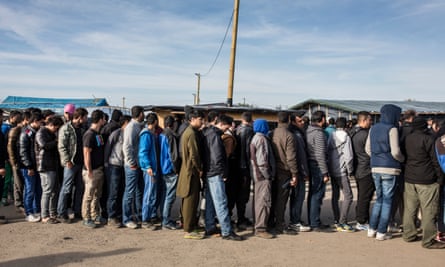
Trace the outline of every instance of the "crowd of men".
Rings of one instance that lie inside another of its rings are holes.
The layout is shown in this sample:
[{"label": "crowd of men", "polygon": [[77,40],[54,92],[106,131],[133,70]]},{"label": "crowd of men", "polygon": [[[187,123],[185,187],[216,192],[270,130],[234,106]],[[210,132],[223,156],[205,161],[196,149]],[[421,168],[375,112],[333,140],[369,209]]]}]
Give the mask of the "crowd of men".
[{"label": "crowd of men", "polygon": [[[69,223],[77,219],[86,227],[93,228],[103,225],[118,227],[175,230],[183,229],[185,239],[201,239],[207,236],[220,236],[224,239],[236,241],[244,239],[235,232],[252,228],[256,237],[269,239],[281,234],[295,235],[299,232],[346,232],[365,231],[368,237],[383,241],[389,239],[396,223],[406,242],[421,241],[423,248],[445,248],[443,172],[445,168],[445,128],[442,121],[437,121],[430,127],[425,119],[408,110],[401,120],[402,110],[398,106],[387,104],[382,107],[379,122],[373,125],[370,112],[359,112],[355,122],[349,122],[343,117],[328,119],[323,111],[312,112],[308,123],[303,111],[277,113],[277,126],[272,130],[268,121],[257,117],[254,121],[250,112],[241,114],[241,123],[237,126],[232,117],[212,111],[207,114],[195,109],[186,110],[183,122],[171,114],[163,119],[163,128],[159,124],[158,114],[151,112],[145,114],[142,106],[132,106],[130,117],[115,109],[109,122],[107,114],[100,110],[93,110],[88,120],[88,110],[67,104],[61,117],[49,110],[30,109],[23,111],[10,111],[8,121],[3,124],[0,142],[0,197],[9,186],[3,186],[8,169],[13,182],[13,197],[16,210],[24,214],[26,221],[50,224]],[[324,224],[320,217],[327,183],[331,184],[332,191],[331,206],[335,222],[333,226]],[[354,225],[349,223],[353,194],[351,180],[355,181],[357,188],[357,200]],[[172,214],[172,208],[177,196],[181,198],[180,214]],[[252,220],[246,217],[251,193],[253,185]],[[307,223],[302,219],[304,201],[307,202]],[[370,213],[374,193],[377,198]],[[401,217],[397,223],[397,210]],[[284,213],[289,209],[289,219]]]}]

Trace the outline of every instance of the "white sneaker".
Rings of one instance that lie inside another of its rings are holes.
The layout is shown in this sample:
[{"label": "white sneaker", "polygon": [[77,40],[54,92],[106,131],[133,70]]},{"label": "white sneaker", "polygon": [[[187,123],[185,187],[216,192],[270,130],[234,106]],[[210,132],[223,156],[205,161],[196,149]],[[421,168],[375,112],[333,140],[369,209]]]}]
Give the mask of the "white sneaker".
[{"label": "white sneaker", "polygon": [[370,228],[368,228],[367,236],[371,238],[374,238],[376,235],[376,230],[374,230]]},{"label": "white sneaker", "polygon": [[376,240],[381,241],[387,240],[392,238],[392,235],[389,233],[379,233],[377,232],[376,236]]},{"label": "white sneaker", "polygon": [[128,221],[130,222],[125,223],[125,227],[132,229],[134,229],[138,228],[138,225],[132,221]]},{"label": "white sneaker", "polygon": [[40,216],[38,217],[34,216],[36,215],[30,214],[26,217],[26,221],[36,223],[34,222],[39,222],[40,220]]},{"label": "white sneaker", "polygon": [[369,225],[367,224],[361,224],[357,222],[357,225],[356,223],[355,228],[359,231],[367,231],[369,229]]}]

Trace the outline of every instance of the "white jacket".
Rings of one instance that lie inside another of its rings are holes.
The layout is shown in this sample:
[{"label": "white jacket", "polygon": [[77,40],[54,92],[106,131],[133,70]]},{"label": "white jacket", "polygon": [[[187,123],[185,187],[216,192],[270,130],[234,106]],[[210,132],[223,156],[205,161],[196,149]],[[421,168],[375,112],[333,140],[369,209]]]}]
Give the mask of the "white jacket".
[{"label": "white jacket", "polygon": [[334,177],[338,177],[351,175],[353,172],[353,152],[351,139],[347,132],[342,129],[338,129],[331,134],[328,140],[328,166],[330,175]]}]

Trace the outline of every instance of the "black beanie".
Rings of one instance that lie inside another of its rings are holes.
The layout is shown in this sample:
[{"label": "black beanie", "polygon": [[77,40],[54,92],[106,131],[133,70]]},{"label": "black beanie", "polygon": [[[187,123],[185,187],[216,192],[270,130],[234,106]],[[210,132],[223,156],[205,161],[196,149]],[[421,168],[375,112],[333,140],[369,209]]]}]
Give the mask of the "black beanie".
[{"label": "black beanie", "polygon": [[427,127],[427,123],[425,119],[421,117],[416,117],[411,124],[412,128],[418,130],[425,130]]}]

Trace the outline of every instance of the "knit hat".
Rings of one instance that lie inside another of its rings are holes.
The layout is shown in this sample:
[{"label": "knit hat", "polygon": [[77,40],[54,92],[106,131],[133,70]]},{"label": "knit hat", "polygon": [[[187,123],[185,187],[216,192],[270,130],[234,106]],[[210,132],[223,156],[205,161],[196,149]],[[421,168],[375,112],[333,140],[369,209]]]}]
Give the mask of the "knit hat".
[{"label": "knit hat", "polygon": [[73,114],[75,110],[75,105],[73,104],[66,104],[64,108],[64,113],[66,113]]},{"label": "knit hat", "polygon": [[421,117],[416,117],[411,124],[412,128],[418,130],[425,130],[427,127],[427,123],[425,119]]}]

